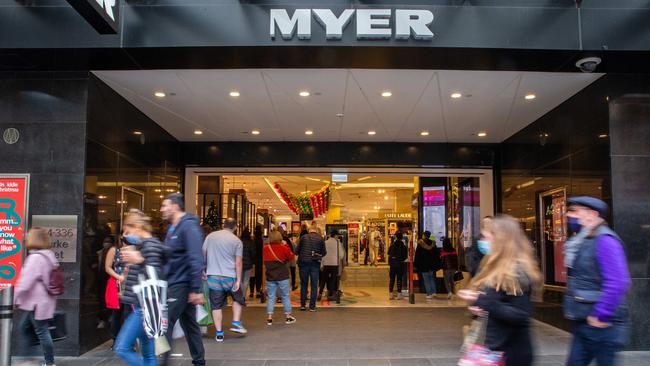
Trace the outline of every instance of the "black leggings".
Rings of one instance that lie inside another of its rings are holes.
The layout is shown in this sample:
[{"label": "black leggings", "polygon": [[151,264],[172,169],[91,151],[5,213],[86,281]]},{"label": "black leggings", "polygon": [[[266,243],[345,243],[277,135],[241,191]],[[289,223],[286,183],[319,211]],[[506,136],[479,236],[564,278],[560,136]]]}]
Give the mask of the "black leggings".
[{"label": "black leggings", "polygon": [[389,285],[389,292],[393,292],[394,285],[397,280],[397,291],[400,292],[402,291],[402,279],[404,272],[404,263],[400,263],[398,264],[390,264],[389,277],[390,278]]},{"label": "black leggings", "polygon": [[250,290],[250,294],[254,296],[256,292],[255,291],[256,289],[258,294],[262,294],[262,282],[263,268],[262,264],[255,264],[255,276],[250,278],[250,284],[249,288]]}]

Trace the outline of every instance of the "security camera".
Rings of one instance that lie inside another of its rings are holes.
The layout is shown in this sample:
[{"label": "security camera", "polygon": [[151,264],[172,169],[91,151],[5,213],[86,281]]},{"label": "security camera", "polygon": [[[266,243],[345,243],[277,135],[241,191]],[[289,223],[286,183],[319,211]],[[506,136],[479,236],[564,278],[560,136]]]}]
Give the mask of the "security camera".
[{"label": "security camera", "polygon": [[575,65],[583,72],[587,73],[591,73],[595,71],[597,67],[601,62],[602,60],[598,57],[589,57],[578,60]]}]

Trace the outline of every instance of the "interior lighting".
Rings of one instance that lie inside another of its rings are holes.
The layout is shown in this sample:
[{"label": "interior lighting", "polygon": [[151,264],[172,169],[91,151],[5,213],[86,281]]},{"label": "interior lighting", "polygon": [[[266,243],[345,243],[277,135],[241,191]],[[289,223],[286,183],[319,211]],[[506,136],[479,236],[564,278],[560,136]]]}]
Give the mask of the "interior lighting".
[{"label": "interior lighting", "polygon": [[306,130],[305,133],[305,135],[313,135],[314,131],[313,133],[313,130]]},{"label": "interior lighting", "polygon": [[133,134],[138,136],[143,134],[142,133],[141,131],[136,131],[138,130],[134,131],[133,130]]},{"label": "interior lighting", "polygon": [[524,95],[526,96],[524,98],[527,100],[532,100],[536,98],[536,95],[531,93],[531,94]]},{"label": "interior lighting", "polygon": [[105,199],[108,197],[104,195],[99,195],[98,198],[101,199]]},{"label": "interior lighting", "polygon": [[199,130],[194,130],[194,134],[197,135],[202,135],[203,133],[203,131]]},{"label": "interior lighting", "polygon": [[387,194],[385,197],[384,195],[384,200],[388,200],[389,198],[389,197]]},{"label": "interior lighting", "polygon": [[367,176],[359,178],[358,177],[357,181],[363,181],[369,179],[373,178],[371,177],[373,176]]},{"label": "interior lighting", "polygon": [[608,134],[599,134],[598,137],[602,139],[607,138],[608,136]]},{"label": "interior lighting", "polygon": [[461,98],[462,96],[462,94],[458,92],[455,92],[451,94],[451,98],[456,99]]},{"label": "interior lighting", "polygon": [[427,131],[423,131],[419,133],[421,134],[419,135],[424,136],[429,136],[429,132]]},{"label": "interior lighting", "polygon": [[158,91],[160,92],[155,92],[154,95],[159,98],[163,98],[166,97],[166,93],[162,92]]},{"label": "interior lighting", "polygon": [[487,135],[487,133],[485,132],[480,132],[476,135],[479,137],[486,137]]},{"label": "interior lighting", "polygon": [[387,98],[392,96],[392,92],[389,91],[385,91],[381,93],[381,96]]},{"label": "interior lighting", "polygon": [[376,131],[372,130],[370,130],[369,132],[368,130],[368,135],[371,135],[372,136],[376,135]]},{"label": "interior lighting", "polygon": [[259,135],[260,133],[260,131],[258,130],[253,130],[252,129],[251,134],[255,135]]},{"label": "interior lighting", "polygon": [[232,97],[238,97],[240,96],[240,92],[238,91],[232,91],[228,94]]},{"label": "interior lighting", "polygon": [[306,97],[310,96],[310,92],[308,91],[302,90],[304,91],[300,91],[299,94],[302,97]]}]

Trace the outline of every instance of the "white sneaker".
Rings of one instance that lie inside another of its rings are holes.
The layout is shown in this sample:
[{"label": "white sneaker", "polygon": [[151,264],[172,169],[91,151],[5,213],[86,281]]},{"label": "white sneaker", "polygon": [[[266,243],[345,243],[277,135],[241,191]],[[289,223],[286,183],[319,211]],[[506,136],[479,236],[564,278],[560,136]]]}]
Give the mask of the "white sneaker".
[{"label": "white sneaker", "polygon": [[402,293],[398,293],[397,298],[397,300],[401,300],[404,299],[404,295],[403,297]]},{"label": "white sneaker", "polygon": [[432,299],[433,297],[433,295],[426,295],[426,299]]}]

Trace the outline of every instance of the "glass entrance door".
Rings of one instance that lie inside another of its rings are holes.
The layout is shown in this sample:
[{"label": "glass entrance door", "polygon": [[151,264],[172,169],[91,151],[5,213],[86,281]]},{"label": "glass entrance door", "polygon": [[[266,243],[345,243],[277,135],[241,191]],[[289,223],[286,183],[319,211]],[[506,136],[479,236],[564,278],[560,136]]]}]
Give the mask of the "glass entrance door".
[{"label": "glass entrance door", "polygon": [[135,189],[130,187],[122,186],[121,188],[120,211],[120,228],[122,227],[122,223],[126,215],[130,209],[137,209],[143,212],[144,208],[144,192]]},{"label": "glass entrance door", "polygon": [[545,283],[549,285],[565,285],[567,276],[566,269],[564,263],[563,247],[567,237],[566,221],[565,217],[566,209],[566,192],[565,188],[561,188],[543,192],[539,194],[539,213],[540,217],[539,234],[541,246],[538,250],[542,257],[541,259],[543,272],[545,277]]}]

